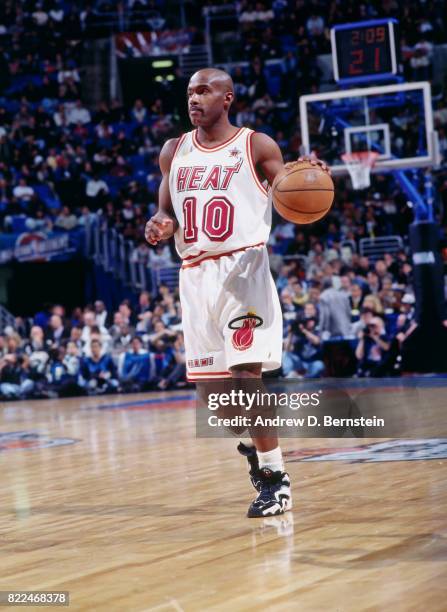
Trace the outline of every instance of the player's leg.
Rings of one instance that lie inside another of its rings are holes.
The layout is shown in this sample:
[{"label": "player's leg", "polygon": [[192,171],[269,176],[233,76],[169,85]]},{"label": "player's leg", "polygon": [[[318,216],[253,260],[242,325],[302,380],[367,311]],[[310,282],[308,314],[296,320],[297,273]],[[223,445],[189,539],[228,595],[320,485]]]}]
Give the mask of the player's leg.
[{"label": "player's leg", "polygon": [[226,378],[232,378],[226,364],[222,335],[211,314],[213,308],[212,301],[212,293],[218,282],[217,272],[214,265],[208,265],[181,270],[179,287],[182,312],[182,324],[184,337],[187,379],[191,382],[196,382]]},{"label": "player's leg", "polygon": [[[252,444],[239,443],[238,451],[247,458],[249,464],[251,481],[258,493],[257,497],[251,504],[247,514],[249,518],[272,516],[282,514],[292,508],[292,501],[290,483],[290,479],[284,468],[282,454],[277,435],[275,429],[258,427],[251,430]],[[238,380],[238,386],[244,388],[244,381],[258,379],[261,387],[262,363],[234,365],[231,369],[233,380]]]},{"label": "player's leg", "polygon": [[[271,276],[266,248],[255,248],[234,257],[225,259],[221,265],[222,290],[216,304],[216,311],[220,313],[220,319],[225,341],[226,363],[234,380],[238,379],[239,385],[244,388],[244,379],[258,379],[260,385],[262,371],[277,369],[281,364],[282,340],[282,313],[275,285]],[[251,431],[253,441],[251,446],[240,444],[238,448],[241,453],[246,456],[250,466],[250,474],[252,482],[258,492],[258,496],[250,506],[248,513],[248,517],[269,516],[282,513],[291,508],[290,481],[285,471],[281,451],[275,431],[270,428],[263,431],[259,427]]]}]

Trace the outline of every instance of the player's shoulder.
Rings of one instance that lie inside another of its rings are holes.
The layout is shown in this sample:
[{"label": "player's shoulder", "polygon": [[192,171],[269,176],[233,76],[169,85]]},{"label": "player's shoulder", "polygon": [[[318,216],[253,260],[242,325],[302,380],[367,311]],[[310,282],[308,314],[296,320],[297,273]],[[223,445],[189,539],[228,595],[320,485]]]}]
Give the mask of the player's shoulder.
[{"label": "player's shoulder", "polygon": [[251,146],[252,154],[256,162],[265,158],[270,158],[273,153],[275,157],[280,150],[278,145],[275,140],[266,134],[265,133],[253,131],[251,137]]},{"label": "player's shoulder", "polygon": [[258,142],[262,144],[266,144],[271,143],[276,144],[276,143],[273,138],[262,132],[252,131],[252,136],[251,136],[253,143]]},{"label": "player's shoulder", "polygon": [[169,159],[171,161],[175,154],[177,148],[182,137],[181,135],[180,137],[168,139],[164,144],[159,155],[162,156],[167,160]]},{"label": "player's shoulder", "polygon": [[160,166],[163,171],[168,171],[177,151],[179,146],[181,142],[184,138],[184,134],[176,138],[168,139],[164,144],[160,152],[159,159]]}]

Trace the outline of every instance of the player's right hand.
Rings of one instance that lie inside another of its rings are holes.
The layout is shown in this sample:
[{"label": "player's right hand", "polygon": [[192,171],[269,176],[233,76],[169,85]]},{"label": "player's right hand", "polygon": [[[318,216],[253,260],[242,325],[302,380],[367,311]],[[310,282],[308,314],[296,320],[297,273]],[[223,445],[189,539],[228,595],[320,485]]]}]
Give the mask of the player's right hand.
[{"label": "player's right hand", "polygon": [[177,222],[172,217],[165,213],[161,212],[157,212],[147,223],[145,227],[145,238],[150,244],[155,245],[159,242],[170,238],[175,232],[178,226]]}]

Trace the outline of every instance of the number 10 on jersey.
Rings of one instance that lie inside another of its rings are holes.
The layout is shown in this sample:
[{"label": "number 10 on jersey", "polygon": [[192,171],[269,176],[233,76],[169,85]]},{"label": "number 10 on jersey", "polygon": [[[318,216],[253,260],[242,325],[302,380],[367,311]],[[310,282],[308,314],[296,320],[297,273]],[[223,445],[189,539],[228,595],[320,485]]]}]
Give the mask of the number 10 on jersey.
[{"label": "number 10 on jersey", "polygon": [[[233,233],[234,213],[234,206],[225,196],[215,196],[207,201],[203,208],[202,224],[201,231],[206,235],[209,240],[217,242],[223,242]],[[182,203],[184,224],[183,237],[185,243],[193,243],[198,241],[199,229],[197,223],[197,199],[194,197],[186,197]]]}]

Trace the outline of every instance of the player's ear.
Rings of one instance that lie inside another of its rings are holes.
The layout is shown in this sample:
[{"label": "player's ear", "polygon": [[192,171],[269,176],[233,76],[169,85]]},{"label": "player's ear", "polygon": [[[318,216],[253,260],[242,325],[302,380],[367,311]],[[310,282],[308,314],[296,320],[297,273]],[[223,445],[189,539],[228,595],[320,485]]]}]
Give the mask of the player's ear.
[{"label": "player's ear", "polygon": [[230,91],[229,91],[225,93],[224,103],[224,107],[227,111],[229,109],[234,99],[234,93]]}]

